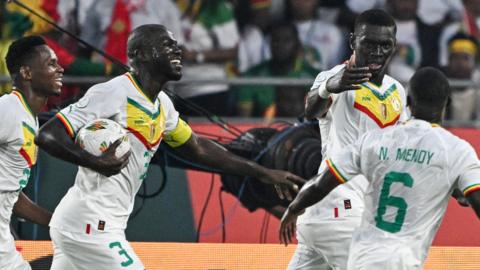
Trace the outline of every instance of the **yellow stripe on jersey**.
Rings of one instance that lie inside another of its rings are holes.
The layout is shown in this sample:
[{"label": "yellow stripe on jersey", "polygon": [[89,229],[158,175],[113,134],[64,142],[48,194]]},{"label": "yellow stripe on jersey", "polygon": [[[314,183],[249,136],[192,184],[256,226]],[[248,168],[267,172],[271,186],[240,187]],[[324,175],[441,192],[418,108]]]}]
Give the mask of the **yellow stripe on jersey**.
[{"label": "yellow stripe on jersey", "polygon": [[63,113],[60,112],[56,114],[56,117],[61,121],[65,128],[68,134],[71,138],[75,139],[76,135],[74,130],[73,127],[68,119]]},{"label": "yellow stripe on jersey", "polygon": [[22,93],[17,91],[12,91],[12,94],[18,97],[21,103],[27,112],[34,118],[36,118],[33,113],[30,107],[26,101],[26,100]]},{"label": "yellow stripe on jersey", "polygon": [[138,82],[132,74],[127,72],[128,73],[124,73],[131,82],[137,91],[147,100],[151,103],[154,104],[154,102],[146,95]]},{"label": "yellow stripe on jersey", "polygon": [[166,124],[166,120],[165,114],[160,105],[156,113],[152,113],[137,102],[132,99],[127,98],[127,129],[134,135],[144,144],[147,149],[151,149],[159,143],[162,137]]},{"label": "yellow stripe on jersey", "polygon": [[354,107],[364,113],[377,123],[382,128],[395,124],[398,120],[403,109],[403,106],[400,94],[395,84],[392,84],[389,89],[382,94],[376,90],[379,88],[370,83],[365,83],[361,85],[361,89],[355,91],[355,96]]},{"label": "yellow stripe on jersey", "polygon": [[23,137],[23,144],[20,150],[19,151],[22,156],[27,162],[29,167],[31,167],[36,163],[37,159],[37,154],[38,150],[37,146],[34,142],[35,134],[35,130],[27,124],[24,122],[22,122]]},{"label": "yellow stripe on jersey", "polygon": [[189,125],[181,119],[179,118],[178,124],[177,124],[176,128],[169,133],[169,134],[164,136],[164,140],[169,146],[174,147],[178,147],[184,144],[191,137],[192,133],[192,131]]},{"label": "yellow stripe on jersey", "polygon": [[464,196],[467,196],[474,191],[480,190],[480,184],[476,184],[469,186],[463,190]]},{"label": "yellow stripe on jersey", "polygon": [[339,171],[330,159],[328,159],[327,158],[326,163],[329,168],[331,172],[341,184],[342,184],[348,181]]}]

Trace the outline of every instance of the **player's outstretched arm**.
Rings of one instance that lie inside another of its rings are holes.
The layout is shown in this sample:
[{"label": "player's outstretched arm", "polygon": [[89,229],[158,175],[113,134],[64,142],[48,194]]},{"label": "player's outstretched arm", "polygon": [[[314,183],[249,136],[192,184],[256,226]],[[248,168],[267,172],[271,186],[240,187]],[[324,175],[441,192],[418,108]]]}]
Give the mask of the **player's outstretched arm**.
[{"label": "player's outstretched arm", "polygon": [[[369,81],[372,76],[368,67],[355,67],[355,57],[353,54],[350,59],[346,63],[345,67],[340,70],[332,76],[325,72],[320,73],[315,80],[314,85],[307,95],[305,109],[305,115],[307,119],[310,119],[324,115],[328,109],[330,101],[329,98],[330,94],[337,94],[351,90],[357,90],[361,88],[359,84]],[[319,87],[314,87],[316,83]]]},{"label": "player's outstretched arm", "polygon": [[467,198],[470,204],[476,213],[478,218],[480,219],[480,190],[476,190],[467,195]]},{"label": "player's outstretched arm", "polygon": [[328,169],[325,172],[319,175],[315,176],[315,178],[311,180],[304,185],[294,200],[289,206],[282,217],[279,232],[280,241],[286,245],[291,242],[295,234],[297,217],[302,214],[307,207],[311,206],[320,201],[332,191],[336,187],[340,184],[333,174]]},{"label": "player's outstretched arm", "polygon": [[51,119],[41,127],[38,134],[35,138],[35,143],[41,148],[53,156],[80,166],[89,168],[106,176],[118,174],[122,168],[128,164],[128,157],[132,153],[128,152],[123,156],[118,159],[115,155],[115,150],[122,141],[119,140],[113,144],[100,156],[95,156],[80,148],[69,135],[60,120],[55,117]]},{"label": "player's outstretched arm", "polygon": [[33,202],[21,191],[18,199],[14,206],[13,211],[17,216],[24,218],[34,223],[45,226],[48,226],[52,215],[50,212]]},{"label": "player's outstretched arm", "polygon": [[298,192],[298,184],[303,184],[305,180],[295,175],[288,172],[268,169],[259,165],[253,161],[247,160],[232,153],[220,145],[210,140],[199,137],[192,133],[191,137],[182,146],[175,148],[182,156],[187,157],[195,162],[217,169],[229,174],[254,177],[265,183],[274,184],[278,194],[282,198],[286,198],[292,201],[292,192]]}]

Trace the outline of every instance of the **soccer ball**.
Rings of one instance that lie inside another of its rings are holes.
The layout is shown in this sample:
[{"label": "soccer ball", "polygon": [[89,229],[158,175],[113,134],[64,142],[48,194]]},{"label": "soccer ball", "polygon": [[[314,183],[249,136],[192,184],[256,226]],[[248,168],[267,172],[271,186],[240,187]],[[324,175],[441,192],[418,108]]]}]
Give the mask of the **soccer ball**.
[{"label": "soccer ball", "polygon": [[120,157],[130,150],[131,146],[128,137],[127,132],[121,125],[114,121],[107,119],[97,119],[88,123],[80,129],[74,142],[92,155],[99,156],[107,150],[109,146],[119,139],[123,140],[117,148],[115,153],[116,157]]}]

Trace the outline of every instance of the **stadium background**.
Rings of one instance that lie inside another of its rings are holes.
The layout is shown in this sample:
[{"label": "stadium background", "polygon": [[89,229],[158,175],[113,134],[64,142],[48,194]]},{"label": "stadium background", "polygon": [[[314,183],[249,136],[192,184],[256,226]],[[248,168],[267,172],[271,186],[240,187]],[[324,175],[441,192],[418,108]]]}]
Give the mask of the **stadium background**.
[{"label": "stadium background", "polygon": [[[286,266],[295,246],[284,247],[278,244],[278,220],[261,209],[250,213],[231,195],[221,191],[220,176],[209,173],[166,167],[167,180],[165,188],[159,195],[149,199],[137,198],[136,207],[128,225],[127,236],[149,269],[281,269]],[[280,91],[287,87],[306,90],[313,78],[302,73],[279,75],[269,73],[253,74],[239,64],[246,59],[226,59],[221,63],[226,75],[218,77],[186,77],[182,85],[173,85],[172,89],[219,115],[226,116],[241,130],[268,125],[279,119],[295,123],[297,114],[286,115],[282,114],[280,98],[289,99],[291,103],[301,103],[297,96],[280,95],[269,103],[265,110],[246,113],[241,109],[245,102],[239,91],[249,88],[259,91]],[[6,8],[2,0],[0,53],[4,55],[10,41],[22,34],[44,34],[63,62],[72,83],[67,83],[61,98],[52,100],[45,111],[46,115],[79,98],[92,82],[106,80],[106,76],[122,73],[118,68],[96,56],[89,57],[73,42],[56,33],[44,23],[13,4]],[[443,223],[436,238],[426,269],[480,269],[480,245],[479,224],[471,209],[460,207],[452,200]],[[431,26],[430,31],[438,36],[428,42],[422,58],[410,61],[416,46],[400,47],[398,56],[405,61],[398,67],[413,70],[423,65],[433,65],[447,69],[441,59],[440,45],[442,32],[455,22],[467,24],[470,14],[480,14],[469,9],[471,0],[441,2],[447,6],[443,20],[434,21],[437,10],[424,8],[428,0],[420,1],[416,18]],[[52,211],[73,182],[76,170],[75,166],[55,159],[40,151],[39,162],[26,189],[27,194],[39,204]],[[18,241],[18,247],[29,260],[40,261],[33,269],[46,269],[51,249],[49,239],[47,230],[15,218],[12,226],[22,240],[40,240],[36,241]],[[348,1],[319,1],[315,18],[332,23],[340,29],[339,33],[346,36],[354,14],[359,12],[367,6],[366,2],[374,3],[370,6],[388,8],[389,3],[402,1]],[[289,20],[288,13],[278,9],[288,10],[294,1],[203,1],[231,8],[220,11],[227,24],[232,23],[240,29],[253,22],[241,18],[240,7],[249,6],[250,11],[262,11],[266,8],[275,20]],[[445,124],[453,133],[470,142],[480,154],[480,135],[476,102],[473,107],[464,105],[462,109],[471,111],[467,118],[459,116],[453,104],[449,111],[449,120]],[[59,24],[68,25],[64,15],[69,13],[64,10],[74,6],[76,14],[81,17],[82,6],[94,2],[73,0],[35,1],[21,1]],[[198,112],[179,107],[183,117],[196,117],[190,121],[194,131],[229,137],[228,133],[200,117]],[[465,99],[461,94],[474,89],[471,99],[477,99],[479,86],[476,80],[477,69],[476,64],[469,77],[459,78],[452,76],[452,82],[457,90],[460,107]],[[149,194],[156,191],[164,179],[161,166],[151,165],[145,191]],[[190,2],[193,9],[200,9],[201,1],[160,1],[144,0],[136,3],[156,2],[161,7],[170,8],[173,2],[183,15]],[[194,44],[189,47],[188,38],[178,38],[192,54],[184,55],[194,66],[204,62]],[[122,59],[122,46],[105,45],[104,49],[115,55],[120,50],[118,58]],[[479,36],[477,27],[461,27],[461,31],[475,38]],[[320,70],[331,67],[328,62],[309,62]],[[4,64],[0,62],[1,82],[8,82]],[[117,14],[124,23],[129,23],[127,10]],[[198,227],[207,198],[209,198],[200,232]],[[207,85],[222,85],[221,90],[209,91]],[[400,72],[396,77],[408,81],[408,72]],[[237,42],[242,42],[247,32],[240,31]],[[2,83],[2,91],[9,92],[9,83]],[[346,59],[349,51],[345,49],[338,59]],[[342,14],[352,15],[349,21],[342,18]],[[305,45],[302,55],[311,55]],[[112,39],[121,38],[122,33],[117,33]],[[181,244],[177,242],[193,243],[197,241],[203,244]],[[255,83],[247,80],[252,78],[260,78]],[[42,265],[41,256],[47,257]],[[226,35],[225,41],[233,37]],[[192,94],[192,87],[198,92]],[[207,196],[211,187],[212,195]],[[219,21],[214,16],[211,21]],[[327,42],[325,46],[334,46]]]}]

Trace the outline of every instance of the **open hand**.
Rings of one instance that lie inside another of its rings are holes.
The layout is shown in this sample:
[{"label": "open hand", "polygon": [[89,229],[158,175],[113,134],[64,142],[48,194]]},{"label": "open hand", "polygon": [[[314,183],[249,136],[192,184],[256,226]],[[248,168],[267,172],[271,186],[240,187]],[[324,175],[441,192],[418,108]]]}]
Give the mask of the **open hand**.
[{"label": "open hand", "polygon": [[355,67],[355,55],[353,54],[350,59],[346,64],[346,66],[335,75],[328,79],[326,86],[327,91],[331,93],[339,93],[350,90],[357,90],[361,88],[359,84],[369,81],[372,76],[372,72],[371,74],[368,67]]},{"label": "open hand", "polygon": [[275,189],[278,195],[282,199],[286,198],[291,201],[293,198],[292,194],[297,193],[299,189],[299,185],[303,185],[306,181],[306,180],[289,172],[285,171],[276,170],[272,170],[268,169],[264,176],[259,178],[259,180],[265,183],[270,184],[274,184]]},{"label": "open hand", "polygon": [[90,168],[107,177],[118,174],[128,163],[129,161],[129,156],[131,155],[131,151],[129,151],[120,157],[116,157],[116,150],[118,146],[122,143],[122,137],[109,146],[109,147],[102,155],[98,156],[94,166]]},{"label": "open hand", "polygon": [[291,209],[287,207],[287,209],[284,213],[283,217],[282,217],[280,226],[279,233],[280,242],[286,245],[287,247],[288,243],[289,243],[293,242],[292,239],[295,235],[296,229],[296,223],[298,216],[302,214],[304,212],[297,214],[292,213]]}]

